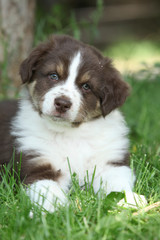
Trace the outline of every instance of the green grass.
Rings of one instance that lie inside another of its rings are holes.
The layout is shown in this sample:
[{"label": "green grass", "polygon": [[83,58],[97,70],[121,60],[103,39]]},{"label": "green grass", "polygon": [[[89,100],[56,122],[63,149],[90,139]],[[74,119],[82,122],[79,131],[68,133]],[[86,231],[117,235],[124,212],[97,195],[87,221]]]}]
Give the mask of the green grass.
[{"label": "green grass", "polygon": [[[39,210],[31,204],[22,187],[16,184],[13,176],[5,174],[2,182],[0,185],[0,239],[7,240],[18,240],[22,239],[29,240],[39,240],[66,239],[71,240],[92,239],[115,240],[113,239],[123,240],[134,239],[155,240],[160,239],[160,208],[156,208],[146,213],[141,214],[137,216],[133,216],[133,210],[125,209],[117,206],[117,202],[122,198],[123,194],[119,193],[113,193],[109,196],[105,198],[102,192],[100,199],[94,193],[92,187],[89,187],[87,191],[80,188],[77,181],[75,173],[72,178],[73,184],[69,197],[69,205],[64,207],[58,207],[57,211],[52,214],[48,213],[42,216],[40,208]],[[130,135],[131,143],[131,166],[136,170],[137,179],[134,191],[145,195],[149,204],[160,201],[160,136],[159,132],[160,126],[160,94],[159,96],[160,83],[159,78],[152,82],[147,81],[138,82],[130,77],[127,78],[132,87],[132,94],[128,99],[122,110],[126,118],[128,124],[131,129]],[[33,219],[29,218],[29,213],[32,207],[34,208],[34,214]]]}]

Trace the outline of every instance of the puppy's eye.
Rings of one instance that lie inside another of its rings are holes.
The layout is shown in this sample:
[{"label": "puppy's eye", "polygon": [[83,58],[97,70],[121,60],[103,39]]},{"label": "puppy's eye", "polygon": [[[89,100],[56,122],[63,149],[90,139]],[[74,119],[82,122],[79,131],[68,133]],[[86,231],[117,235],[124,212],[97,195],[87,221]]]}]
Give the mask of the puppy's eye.
[{"label": "puppy's eye", "polygon": [[58,81],[59,79],[59,77],[57,73],[52,73],[48,75],[49,79],[54,81]]},{"label": "puppy's eye", "polygon": [[88,83],[86,83],[82,85],[82,89],[86,92],[89,92],[91,89]]}]

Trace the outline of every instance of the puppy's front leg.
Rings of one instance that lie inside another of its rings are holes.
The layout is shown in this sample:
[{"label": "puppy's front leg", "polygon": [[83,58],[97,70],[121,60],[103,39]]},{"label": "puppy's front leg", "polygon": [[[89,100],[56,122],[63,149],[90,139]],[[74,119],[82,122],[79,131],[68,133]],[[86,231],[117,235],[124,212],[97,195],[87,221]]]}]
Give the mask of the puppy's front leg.
[{"label": "puppy's front leg", "polygon": [[127,207],[132,207],[134,208],[143,206],[147,204],[147,202],[144,196],[140,195],[140,196],[135,193],[132,192],[133,184],[134,186],[135,177],[132,171],[129,167],[125,166],[116,166],[118,167],[112,166],[108,166],[105,171],[102,172],[95,180],[93,184],[93,186],[96,193],[100,188],[100,183],[102,188],[102,190],[103,188],[107,195],[112,192],[120,192],[124,191],[125,193],[125,201],[123,198],[120,202],[119,205]]},{"label": "puppy's front leg", "polygon": [[24,183],[26,186],[26,192],[29,197],[34,204],[41,206],[47,211],[52,212],[54,212],[55,208],[55,204],[65,204],[67,201],[65,194],[68,190],[69,185],[68,183],[68,179],[63,179],[64,177],[62,173],[61,175],[61,170],[56,170],[49,164],[43,165],[45,164],[38,166],[34,166],[28,171],[26,175],[27,175],[24,181]]},{"label": "puppy's front leg", "polygon": [[109,166],[108,164],[107,168],[102,171],[95,180],[93,185],[95,192],[99,192],[98,191],[100,188],[100,184],[102,184],[102,187],[105,191],[107,195],[111,192],[119,192],[124,191],[128,192],[132,191],[133,185],[134,185],[135,177],[130,168],[126,166],[114,167],[116,166]]}]

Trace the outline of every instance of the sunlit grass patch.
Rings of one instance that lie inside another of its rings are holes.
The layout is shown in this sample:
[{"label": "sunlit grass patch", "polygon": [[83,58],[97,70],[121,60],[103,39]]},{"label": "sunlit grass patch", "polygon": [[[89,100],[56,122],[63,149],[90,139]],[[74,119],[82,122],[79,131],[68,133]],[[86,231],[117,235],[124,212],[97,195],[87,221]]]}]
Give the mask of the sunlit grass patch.
[{"label": "sunlit grass patch", "polygon": [[113,44],[105,50],[104,54],[112,58],[115,66],[122,72],[125,73],[134,73],[141,70],[140,75],[139,73],[138,79],[146,79],[142,76],[142,69],[143,71],[143,75],[145,71],[145,77],[149,77],[146,74],[153,73],[158,75],[160,73],[159,68],[155,63],[159,63],[160,61],[160,47],[159,43],[155,41],[145,40],[138,40],[140,41],[132,40],[126,40],[118,43]]}]

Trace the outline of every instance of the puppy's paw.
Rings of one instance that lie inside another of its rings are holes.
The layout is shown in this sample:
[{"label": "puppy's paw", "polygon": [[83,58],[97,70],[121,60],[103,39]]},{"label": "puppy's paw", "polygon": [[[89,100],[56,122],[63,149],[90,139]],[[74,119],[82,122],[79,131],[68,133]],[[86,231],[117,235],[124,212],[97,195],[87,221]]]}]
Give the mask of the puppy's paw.
[{"label": "puppy's paw", "polygon": [[[30,198],[32,203],[42,208],[42,214],[46,213],[45,212],[46,211],[52,213],[56,210],[57,205],[64,205],[67,201],[67,199],[65,195],[61,189],[58,183],[51,180],[43,180],[35,182],[31,185],[28,188],[26,192],[27,194]],[[31,210],[30,215],[31,219],[33,217],[33,213]]]},{"label": "puppy's paw", "polygon": [[121,206],[125,208],[133,208],[135,209],[144,207],[148,204],[146,199],[145,196],[136,194],[137,193],[131,192],[125,192],[125,198],[124,198],[118,202],[118,206]]}]

